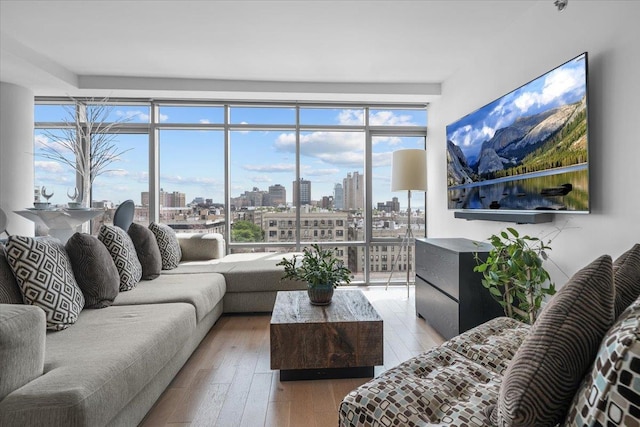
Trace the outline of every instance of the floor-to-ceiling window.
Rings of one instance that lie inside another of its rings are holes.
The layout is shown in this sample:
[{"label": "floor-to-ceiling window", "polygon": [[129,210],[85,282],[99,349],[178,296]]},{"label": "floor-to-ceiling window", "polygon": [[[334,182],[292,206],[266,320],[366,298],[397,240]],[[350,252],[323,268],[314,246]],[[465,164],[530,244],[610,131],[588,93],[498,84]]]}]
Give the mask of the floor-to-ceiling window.
[{"label": "floor-to-ceiling window", "polygon": [[[425,193],[412,192],[411,217],[407,217],[407,193],[390,191],[392,151],[405,148],[425,148],[427,117],[425,105],[364,105],[263,102],[246,103],[169,100],[144,101],[120,99],[112,102],[108,121],[118,121],[112,143],[119,154],[109,169],[95,179],[91,193],[93,206],[105,208],[104,223],[109,221],[116,206],[127,198],[135,200],[138,223],[165,222],[180,232],[209,231],[224,234],[230,252],[259,251],[298,251],[312,242],[336,248],[354,274],[354,283],[404,282],[407,269],[413,274],[413,250],[400,245],[410,219],[412,236],[425,237]],[[40,157],[39,150],[51,134],[65,128],[65,99],[42,98],[36,101],[34,156],[37,189],[45,186],[55,192],[54,204],[65,204],[67,193],[78,183],[72,166]]]}]

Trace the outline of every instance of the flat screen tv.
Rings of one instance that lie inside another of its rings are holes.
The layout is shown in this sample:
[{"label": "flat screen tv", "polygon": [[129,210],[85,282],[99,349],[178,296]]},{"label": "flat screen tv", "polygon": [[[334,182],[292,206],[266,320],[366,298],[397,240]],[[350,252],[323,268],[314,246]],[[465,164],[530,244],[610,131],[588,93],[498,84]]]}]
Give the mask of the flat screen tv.
[{"label": "flat screen tv", "polygon": [[447,168],[448,208],[470,210],[535,211],[589,212],[588,120],[587,109],[587,52],[578,56],[447,126]]}]

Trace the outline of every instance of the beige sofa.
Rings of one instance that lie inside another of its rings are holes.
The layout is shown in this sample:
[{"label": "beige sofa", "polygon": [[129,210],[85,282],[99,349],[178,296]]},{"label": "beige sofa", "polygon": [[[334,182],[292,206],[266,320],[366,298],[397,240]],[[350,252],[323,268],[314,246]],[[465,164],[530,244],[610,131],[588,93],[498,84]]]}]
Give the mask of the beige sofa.
[{"label": "beige sofa", "polygon": [[0,426],[131,426],[139,423],[223,312],[271,311],[278,289],[303,289],[305,284],[280,280],[282,269],[274,265],[282,258],[279,254],[243,254],[224,256],[224,240],[217,234],[178,235],[183,257],[178,269],[165,271],[155,280],[139,282],[134,290],[119,293],[111,307],[82,310],[75,324],[65,330],[45,333],[45,313],[37,307],[23,304],[0,304]]}]

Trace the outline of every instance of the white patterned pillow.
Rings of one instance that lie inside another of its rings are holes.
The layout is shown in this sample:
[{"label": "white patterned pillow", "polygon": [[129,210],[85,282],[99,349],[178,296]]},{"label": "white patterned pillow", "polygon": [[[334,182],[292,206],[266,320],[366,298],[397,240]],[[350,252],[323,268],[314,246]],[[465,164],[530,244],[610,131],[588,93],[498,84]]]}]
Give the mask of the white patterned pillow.
[{"label": "white patterned pillow", "polygon": [[141,279],[142,275],[142,268],[136,252],[135,246],[126,231],[116,226],[102,225],[98,234],[98,238],[105,246],[109,252],[117,268],[120,279],[119,291],[127,291],[133,289]]},{"label": "white patterned pillow", "polygon": [[46,314],[47,329],[54,330],[63,330],[75,323],[85,303],[84,297],[75,280],[71,264],[63,245],[57,239],[47,238],[38,238],[19,236],[10,236],[6,248],[7,258],[22,292],[25,303],[40,307]]},{"label": "white patterned pillow", "polygon": [[170,270],[177,267],[182,257],[181,249],[175,232],[172,228],[164,224],[158,224],[153,222],[148,226],[155,236],[160,250],[162,261],[162,270]]}]

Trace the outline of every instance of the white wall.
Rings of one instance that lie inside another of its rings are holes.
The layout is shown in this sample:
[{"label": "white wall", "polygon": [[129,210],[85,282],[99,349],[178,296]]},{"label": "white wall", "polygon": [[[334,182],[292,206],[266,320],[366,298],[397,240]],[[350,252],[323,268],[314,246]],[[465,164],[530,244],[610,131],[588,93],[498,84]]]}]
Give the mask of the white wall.
[{"label": "white wall", "polygon": [[0,81],[0,206],[7,215],[7,231],[12,234],[27,235],[34,235],[34,223],[12,212],[33,206],[34,196],[34,163],[33,154],[34,110],[34,96],[32,91],[23,87]]},{"label": "white wall", "polygon": [[[443,83],[441,99],[431,104],[429,113],[428,168],[428,237],[464,237],[481,241],[510,225],[530,235],[542,237],[563,229],[552,242],[551,260],[545,264],[557,285],[563,285],[569,276],[600,255],[609,254],[615,258],[640,240],[640,25],[640,1],[588,1],[570,0],[566,10],[558,13],[551,0],[538,2],[518,21],[506,23],[501,45],[489,46],[469,61],[467,65]],[[447,210],[446,185],[446,141],[445,126],[585,51],[589,54],[589,110],[590,178],[592,211],[590,215],[556,214],[554,222],[536,225],[518,225],[511,223],[455,219],[453,211]]]}]

